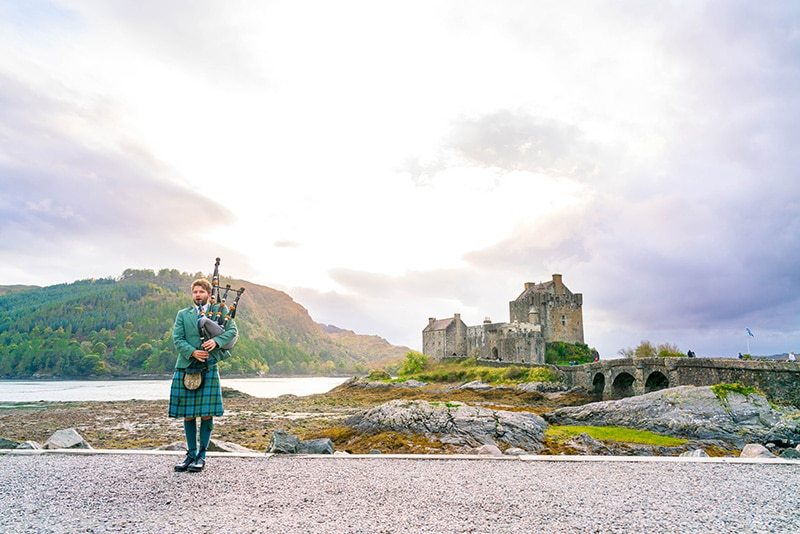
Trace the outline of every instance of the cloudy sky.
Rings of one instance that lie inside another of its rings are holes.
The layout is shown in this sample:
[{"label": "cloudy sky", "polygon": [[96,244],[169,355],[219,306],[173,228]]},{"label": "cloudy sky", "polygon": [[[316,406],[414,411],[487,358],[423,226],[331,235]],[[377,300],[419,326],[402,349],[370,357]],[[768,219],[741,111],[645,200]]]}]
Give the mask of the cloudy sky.
[{"label": "cloudy sky", "polygon": [[702,355],[727,355],[746,350],[746,327],[753,329],[752,352],[767,355],[800,347],[800,2],[451,1],[353,2],[76,1],[0,1],[0,284],[48,284],[120,274],[126,267],[207,270],[219,255],[224,273],[287,291],[318,320],[419,348],[426,319],[460,312],[468,324],[508,319],[508,304],[528,281],[543,281],[560,272],[571,291],[583,293],[586,341],[607,357],[640,341],[671,342]]}]

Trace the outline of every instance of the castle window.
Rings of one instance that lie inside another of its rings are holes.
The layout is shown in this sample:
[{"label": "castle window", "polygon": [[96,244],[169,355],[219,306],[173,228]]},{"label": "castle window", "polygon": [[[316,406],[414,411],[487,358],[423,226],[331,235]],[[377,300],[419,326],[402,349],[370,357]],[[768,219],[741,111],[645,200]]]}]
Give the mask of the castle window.
[{"label": "castle window", "polygon": [[562,326],[565,326],[566,324],[566,316],[562,314],[561,319]]}]

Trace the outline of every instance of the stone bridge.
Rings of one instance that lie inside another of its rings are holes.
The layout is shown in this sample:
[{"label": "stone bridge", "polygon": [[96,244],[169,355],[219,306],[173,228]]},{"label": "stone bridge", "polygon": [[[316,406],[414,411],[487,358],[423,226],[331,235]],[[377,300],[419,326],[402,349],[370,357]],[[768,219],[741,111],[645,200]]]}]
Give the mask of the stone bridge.
[{"label": "stone bridge", "polygon": [[569,367],[559,367],[565,374],[568,385],[582,387],[594,392],[598,399],[615,399],[641,394],[666,388],[687,385],[702,386],[737,382],[747,386],[757,387],[775,402],[800,406],[800,362],[757,361],[715,358],[645,358],[641,359],[616,359]]}]

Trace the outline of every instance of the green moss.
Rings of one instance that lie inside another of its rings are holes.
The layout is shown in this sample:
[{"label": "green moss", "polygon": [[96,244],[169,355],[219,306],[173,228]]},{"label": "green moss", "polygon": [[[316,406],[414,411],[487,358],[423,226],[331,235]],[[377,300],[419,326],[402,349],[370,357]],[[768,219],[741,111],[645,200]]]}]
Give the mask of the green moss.
[{"label": "green moss", "polygon": [[746,396],[753,394],[763,394],[757,387],[745,386],[739,383],[721,383],[711,386],[712,390],[721,401],[726,401],[728,394],[733,393],[737,393]]},{"label": "green moss", "polygon": [[689,440],[658,434],[653,432],[622,427],[614,426],[562,426],[552,425],[545,431],[545,438],[558,442],[565,441],[580,434],[585,433],[597,440],[604,441],[672,447],[686,444]]}]

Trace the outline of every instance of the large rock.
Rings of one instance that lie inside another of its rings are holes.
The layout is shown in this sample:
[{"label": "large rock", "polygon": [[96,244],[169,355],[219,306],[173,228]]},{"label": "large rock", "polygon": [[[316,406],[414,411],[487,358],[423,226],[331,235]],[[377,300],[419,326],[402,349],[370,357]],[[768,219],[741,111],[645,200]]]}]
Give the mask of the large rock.
[{"label": "large rock", "polygon": [[504,453],[494,444],[485,444],[475,449],[474,448],[474,453],[479,455],[483,455],[500,456]]},{"label": "large rock", "polygon": [[533,392],[546,393],[566,391],[570,389],[567,386],[561,383],[551,382],[525,382],[523,383],[517,384],[516,389],[526,392]]},{"label": "large rock", "polygon": [[479,380],[468,382],[458,387],[458,389],[462,389],[480,391],[484,391],[494,389],[494,387],[489,384],[483,382]]},{"label": "large rock", "polygon": [[784,450],[783,450],[779,456],[782,458],[789,459],[800,459],[800,451],[797,450],[793,448],[789,448]]},{"label": "large rock", "polygon": [[495,444],[500,442],[532,452],[539,452],[543,447],[542,442],[547,424],[540,416],[530,413],[495,410],[458,403],[429,402],[420,400],[409,401],[403,400],[393,400],[349,418],[346,423],[362,433],[373,434],[385,431],[391,431],[421,434],[445,443],[470,447],[478,447],[485,444]]},{"label": "large rock", "polygon": [[745,446],[741,452],[740,457],[749,458],[775,458],[775,455],[770,452],[767,448],[759,444],[750,443]]},{"label": "large rock", "polygon": [[595,439],[586,433],[582,433],[571,438],[564,443],[564,448],[568,450],[573,454],[590,455],[613,455],[612,450],[605,444],[601,441]]},{"label": "large rock", "polygon": [[271,444],[267,451],[268,453],[287,454],[334,454],[334,443],[328,438],[324,438],[309,440],[301,440],[297,437],[282,430],[277,430],[273,432]]},{"label": "large rock", "polygon": [[693,449],[680,454],[679,456],[682,457],[709,457],[709,455],[702,449]]},{"label": "large rock", "polygon": [[62,429],[57,431],[48,439],[44,445],[44,449],[68,449],[72,448],[81,449],[93,449],[74,428],[69,428],[67,429]]},{"label": "large rock", "polygon": [[13,440],[5,438],[0,437],[0,449],[14,449],[18,447],[20,443],[20,442]]},{"label": "large rock", "polygon": [[19,444],[15,449],[24,450],[37,450],[43,448],[38,442],[34,441],[27,440]]},{"label": "large rock", "polygon": [[297,444],[296,453],[301,454],[333,454],[334,450],[334,446],[332,440],[328,438],[318,438],[320,439],[306,440],[302,440]]},{"label": "large rock", "polygon": [[614,401],[597,402],[575,407],[562,408],[544,416],[552,424],[572,424],[611,425],[648,430],[665,434],[705,440],[717,440],[741,448],[748,442],[800,443],[800,419],[787,417],[772,407],[764,396],[757,394],[746,395],[730,392],[724,401],[719,399],[710,387],[681,386]]},{"label": "large rock", "polygon": [[300,440],[297,437],[282,430],[275,430],[272,435],[272,438],[270,446],[267,451],[268,453],[287,454],[292,454],[296,453],[297,446]]}]

